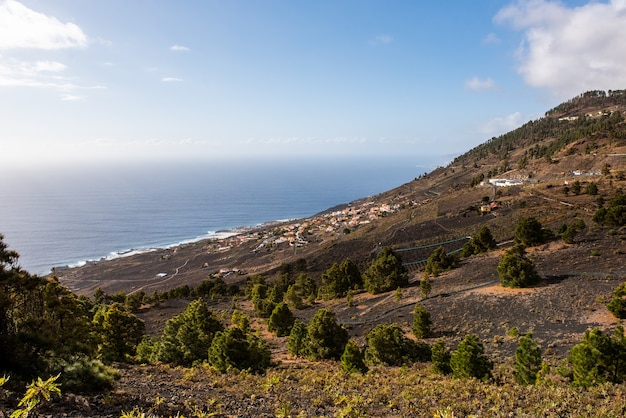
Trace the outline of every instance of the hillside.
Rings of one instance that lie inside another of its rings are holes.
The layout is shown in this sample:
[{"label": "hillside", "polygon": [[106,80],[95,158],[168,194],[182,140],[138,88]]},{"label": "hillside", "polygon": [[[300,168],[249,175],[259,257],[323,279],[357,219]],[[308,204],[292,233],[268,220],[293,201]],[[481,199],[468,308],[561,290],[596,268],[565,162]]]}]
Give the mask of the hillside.
[{"label": "hillside", "polygon": [[[166,416],[182,410],[191,416],[192,404],[221,416],[383,416],[442,416],[446,407],[460,415],[592,416],[598,411],[617,416],[626,409],[624,384],[605,387],[610,394],[580,394],[554,372],[590,327],[611,331],[618,322],[605,307],[615,288],[626,280],[626,227],[603,226],[592,220],[598,208],[626,187],[626,90],[587,92],[546,112],[545,116],[475,147],[448,164],[385,193],[344,205],[306,219],[241,230],[239,234],[219,241],[205,241],[54,272],[59,281],[77,294],[93,297],[95,293],[138,295],[144,302],[135,313],[145,321],[147,335],[160,336],[168,319],[182,312],[192,299],[190,289],[221,279],[227,287],[243,289],[262,277],[269,285],[308,276],[319,285],[330,266],[350,258],[363,273],[385,247],[393,248],[409,272],[409,283],[400,290],[373,295],[364,291],[351,292],[349,297],[309,300],[302,309],[292,309],[296,318],[308,323],[321,308],[329,308],[359,347],[366,346],[366,335],[377,325],[395,323],[409,336],[417,301],[431,313],[433,334],[425,342],[443,341],[452,349],[468,334],[478,334],[490,359],[497,364],[492,383],[457,383],[449,377],[433,376],[423,364],[406,369],[375,367],[367,375],[351,379],[340,373],[336,362],[317,362],[299,359],[287,353],[287,337],[277,337],[267,330],[267,319],[256,317],[254,301],[242,294],[207,298],[209,307],[227,324],[236,309],[250,315],[252,328],[268,343],[275,366],[263,376],[228,374],[221,376],[207,367],[186,369],[157,366],[121,365],[122,378],[107,403],[102,397],[67,398],[56,414],[72,410],[78,416],[112,416],[131,404]],[[512,243],[517,224],[524,217],[535,217],[555,238],[526,250],[541,279],[539,285],[521,289],[502,288],[496,267]],[[460,259],[458,267],[431,278],[431,291],[425,298],[420,288],[426,260],[439,245],[454,254],[482,227],[488,227],[499,246],[493,251]],[[549,384],[543,388],[514,386],[510,372],[519,335],[531,332],[542,349],[544,360],[553,367]],[[566,243],[557,231],[576,220],[583,220],[586,227]],[[149,299],[155,292],[169,295],[158,302]],[[558,399],[549,406],[545,396]]]},{"label": "hillside", "polygon": [[[511,239],[516,221],[522,216],[535,216],[555,231],[566,220],[576,215],[590,221],[597,196],[606,198],[623,185],[626,168],[625,94],[620,89],[603,96],[597,92],[586,93],[547,112],[545,117],[525,124],[516,130],[488,141],[458,157],[451,163],[385,193],[340,207],[314,217],[285,224],[270,224],[257,229],[245,230],[235,237],[218,241],[203,242],[117,260],[99,262],[81,268],[56,270],[57,278],[80,293],[91,294],[99,286],[108,292],[142,290],[148,293],[184,284],[197,285],[210,274],[233,271],[227,282],[240,281],[253,274],[271,275],[281,265],[302,258],[306,259],[309,272],[319,277],[333,262],[339,262],[349,256],[363,269],[381,247],[403,248],[445,241],[470,235],[483,224],[492,225],[498,241]],[[592,182],[600,188],[598,196],[563,194],[564,185],[577,181],[584,186]],[[486,216],[480,213],[482,198],[497,202],[498,210]],[[486,182],[494,178],[517,180],[519,184],[508,187],[493,187]],[[427,258],[429,253],[409,254],[411,262]]]}]

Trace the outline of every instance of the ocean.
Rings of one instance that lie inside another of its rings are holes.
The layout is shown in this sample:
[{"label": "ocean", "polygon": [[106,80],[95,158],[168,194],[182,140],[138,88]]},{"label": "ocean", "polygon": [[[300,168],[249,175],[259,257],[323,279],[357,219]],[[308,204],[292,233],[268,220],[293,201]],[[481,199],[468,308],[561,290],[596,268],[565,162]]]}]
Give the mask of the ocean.
[{"label": "ocean", "polygon": [[242,160],[203,162],[116,165],[55,169],[18,169],[4,174],[0,194],[0,234],[5,235],[4,242],[20,254],[20,266],[33,274],[48,274],[53,266],[78,266],[90,261],[130,255],[138,251],[167,247],[217,236],[223,231],[245,226],[256,226],[269,221],[305,218],[335,206],[380,193],[404,184],[442,164],[444,159],[404,157],[396,158],[276,159]]}]

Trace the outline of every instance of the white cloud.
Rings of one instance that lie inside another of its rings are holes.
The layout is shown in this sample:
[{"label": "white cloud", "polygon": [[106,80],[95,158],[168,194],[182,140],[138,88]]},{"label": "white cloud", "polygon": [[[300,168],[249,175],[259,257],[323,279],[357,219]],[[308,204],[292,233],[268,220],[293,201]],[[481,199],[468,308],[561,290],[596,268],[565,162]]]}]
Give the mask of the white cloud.
[{"label": "white cloud", "polygon": [[482,80],[477,77],[473,77],[473,78],[465,82],[465,88],[479,92],[494,89],[496,87],[495,82],[490,78]]},{"label": "white cloud", "polygon": [[388,44],[392,43],[394,39],[391,35],[385,34],[380,34],[370,41],[370,45],[381,45]]},{"label": "white cloud", "polygon": [[40,61],[35,63],[35,71],[58,72],[62,71],[66,69],[65,65],[61,63],[53,61]]},{"label": "white cloud", "polygon": [[489,33],[484,39],[483,37],[482,43],[488,45],[492,45],[499,44],[502,42],[501,41],[498,36],[494,33]]},{"label": "white cloud", "polygon": [[626,82],[626,0],[611,0],[606,3],[593,1],[579,7],[569,7],[559,2],[544,0],[519,0],[500,10],[494,18],[495,22],[510,25],[515,29],[523,32],[523,37],[517,52],[518,70],[528,85],[547,88],[561,98],[571,97],[586,90],[623,88]]},{"label": "white cloud", "polygon": [[[67,77],[62,75],[67,69],[66,65],[58,61],[50,59],[44,60],[37,59],[41,51],[53,51],[71,48],[82,48],[88,45],[87,37],[80,27],[73,23],[63,23],[53,16],[48,16],[30,9],[19,2],[14,0],[0,1],[0,51],[4,51],[4,55],[0,55],[0,87],[19,87],[53,89],[60,91],[69,91],[81,87],[71,82]],[[65,94],[61,96],[61,100],[78,100],[78,96]],[[5,55],[19,53],[19,58],[15,55]],[[49,54],[54,52],[45,52]]]},{"label": "white cloud", "polygon": [[33,11],[15,0],[6,0],[0,6],[0,49],[32,48],[50,50],[79,47],[84,47],[88,44],[87,37],[78,25],[71,23],[63,23],[54,17]]},{"label": "white cloud", "polygon": [[500,135],[508,132],[520,126],[522,122],[522,115],[519,111],[504,117],[499,117],[488,121],[479,128],[480,133],[491,137]]},{"label": "white cloud", "polygon": [[190,51],[190,48],[184,46],[178,45],[174,45],[170,47],[170,50],[180,52],[185,52]]},{"label": "white cloud", "polygon": [[83,99],[83,97],[69,94],[64,94],[60,96],[60,99],[63,101],[79,101]]},{"label": "white cloud", "polygon": [[181,82],[184,80],[179,78],[173,77],[164,77],[160,80],[163,82],[169,83],[174,82]]},{"label": "white cloud", "polygon": [[0,55],[0,86],[7,87],[31,87],[52,88],[60,90],[69,90],[77,87],[56,74],[62,72],[67,68],[64,64],[54,61],[40,61],[32,62],[22,61],[12,58],[6,58]]}]

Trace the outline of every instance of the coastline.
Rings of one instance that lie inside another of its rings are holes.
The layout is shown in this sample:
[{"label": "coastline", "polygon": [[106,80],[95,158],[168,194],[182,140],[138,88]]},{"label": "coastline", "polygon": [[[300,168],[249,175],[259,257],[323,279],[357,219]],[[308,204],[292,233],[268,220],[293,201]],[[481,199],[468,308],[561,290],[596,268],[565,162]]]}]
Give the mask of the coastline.
[{"label": "coastline", "polygon": [[46,276],[57,272],[80,268],[89,265],[95,265],[99,263],[157,252],[174,249],[195,244],[201,244],[205,242],[217,242],[266,227],[290,221],[289,219],[284,221],[269,221],[256,226],[242,226],[230,229],[223,229],[215,231],[210,231],[206,234],[198,237],[184,240],[172,244],[168,244],[161,246],[153,246],[142,248],[134,248],[120,251],[112,252],[108,255],[95,259],[81,260],[74,263],[52,266]]}]

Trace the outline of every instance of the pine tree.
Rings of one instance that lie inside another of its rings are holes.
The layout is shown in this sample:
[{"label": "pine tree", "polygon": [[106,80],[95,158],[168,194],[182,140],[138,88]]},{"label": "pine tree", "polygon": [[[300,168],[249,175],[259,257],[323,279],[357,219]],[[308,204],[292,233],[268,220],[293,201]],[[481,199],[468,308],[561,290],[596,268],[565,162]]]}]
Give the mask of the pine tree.
[{"label": "pine tree", "polygon": [[536,383],[538,374],[541,370],[542,362],[541,349],[535,339],[533,339],[531,333],[528,333],[519,339],[519,345],[515,353],[515,366],[514,375],[515,379],[519,384],[526,385],[533,385]]},{"label": "pine tree", "polygon": [[190,303],[183,313],[169,319],[166,323],[161,339],[161,346],[157,355],[158,360],[163,362],[186,366],[190,366],[196,361],[202,361],[206,359],[207,352],[216,333],[223,330],[223,326],[202,300],[198,299]]},{"label": "pine tree", "polygon": [[436,373],[445,374],[449,374],[453,372],[450,365],[451,355],[443,340],[438,340],[433,344],[432,349],[431,360],[433,365],[433,369]]},{"label": "pine tree", "polygon": [[224,373],[231,369],[242,370],[246,370],[259,373],[264,371],[271,365],[271,353],[265,341],[250,332],[245,332],[237,327],[233,327],[226,330],[217,332],[208,351],[208,362],[219,371]]},{"label": "pine tree", "polygon": [[391,248],[387,247],[381,251],[363,274],[363,280],[365,289],[370,293],[375,294],[381,293],[393,290],[407,285],[409,280],[407,268],[403,266],[400,258]]},{"label": "pine tree", "polygon": [[598,328],[586,331],[582,341],[571,349],[567,359],[572,366],[571,381],[574,386],[587,387],[605,382],[622,383],[626,378],[626,340],[623,327],[619,324],[611,337],[605,334]]},{"label": "pine tree", "polygon": [[457,259],[454,255],[450,255],[446,253],[445,248],[441,246],[434,250],[428,259],[425,268],[425,276],[431,274],[436,277],[443,272],[449,270],[454,267],[457,263]]},{"label": "pine tree", "polygon": [[413,313],[414,317],[413,318],[412,331],[415,336],[419,339],[428,338],[431,334],[431,329],[432,323],[429,312],[424,306],[419,303],[416,303]]},{"label": "pine tree", "polygon": [[268,326],[268,330],[276,333],[276,336],[280,337],[289,335],[295,319],[287,304],[281,301],[274,309],[269,319]]},{"label": "pine tree", "polygon": [[493,367],[493,363],[488,359],[484,352],[484,347],[478,336],[472,334],[465,337],[456,349],[451,353],[450,364],[454,376],[458,378],[475,378],[485,381],[490,379]]},{"label": "pine tree", "polygon": [[516,244],[521,244],[526,247],[536,246],[545,243],[551,235],[550,231],[544,229],[541,223],[535,217],[524,217],[526,218],[521,218],[516,227],[514,239]]},{"label": "pine tree", "polygon": [[345,328],[338,324],[334,313],[328,309],[319,309],[311,320],[306,331],[306,337],[304,343],[304,355],[311,360],[334,359],[339,360],[349,339],[349,334]]},{"label": "pine tree", "polygon": [[526,253],[522,245],[516,245],[506,251],[497,267],[497,270],[502,286],[518,288],[521,287],[528,287],[538,283],[541,279],[536,271],[532,262],[526,257]]},{"label": "pine tree", "polygon": [[497,244],[490,231],[488,227],[484,226],[464,245],[461,254],[464,257],[468,257],[472,255],[483,253],[496,248]]},{"label": "pine tree", "polygon": [[428,276],[425,276],[420,282],[420,292],[423,299],[427,298],[431,292],[432,288],[432,285],[430,280]]},{"label": "pine tree", "polygon": [[364,362],[364,358],[363,354],[357,345],[353,340],[349,340],[345,347],[344,351],[340,358],[341,362],[341,369],[349,373],[359,372],[363,374],[367,372],[368,368]]},{"label": "pine tree", "polygon": [[145,326],[144,321],[138,318],[134,315],[125,311],[119,303],[103,306],[94,316],[94,324],[96,332],[99,338],[99,347],[98,354],[104,363],[110,363],[115,361],[122,362],[126,361],[135,354],[136,348],[142,339]]},{"label": "pine tree", "polygon": [[379,324],[366,335],[367,347],[365,351],[365,360],[368,364],[377,365],[399,366],[418,361],[428,361],[431,357],[430,347],[426,343],[413,341],[405,336],[403,331],[398,324]]},{"label": "pine tree", "polygon": [[305,354],[305,342],[307,334],[307,327],[305,323],[300,320],[295,320],[290,332],[287,342],[287,348],[289,353],[295,356],[299,357],[303,357]]}]

